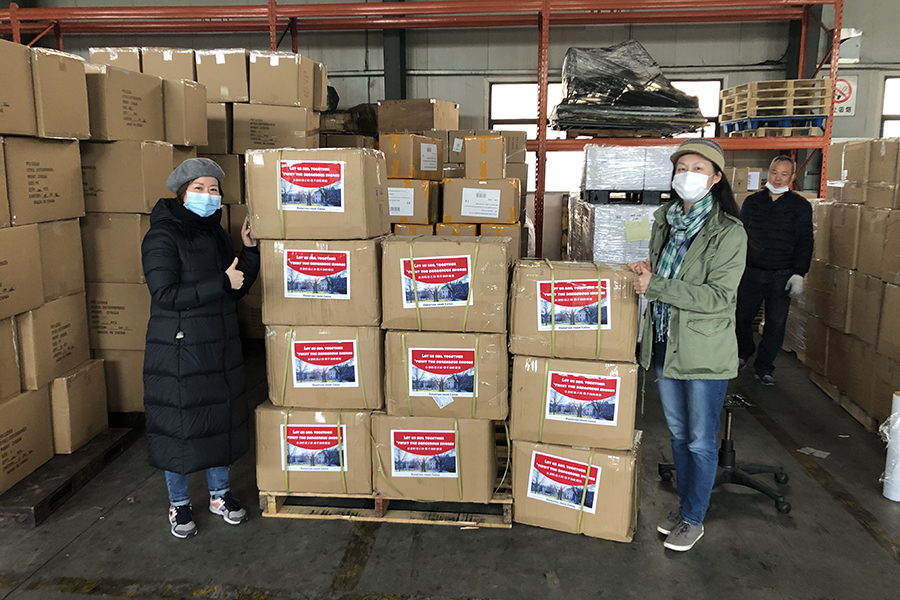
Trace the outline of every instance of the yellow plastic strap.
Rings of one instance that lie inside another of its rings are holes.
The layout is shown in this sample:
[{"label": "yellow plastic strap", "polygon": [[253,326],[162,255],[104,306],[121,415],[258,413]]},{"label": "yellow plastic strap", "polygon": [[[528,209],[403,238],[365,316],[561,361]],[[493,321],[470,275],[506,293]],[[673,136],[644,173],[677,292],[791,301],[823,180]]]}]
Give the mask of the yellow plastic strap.
[{"label": "yellow plastic strap", "polygon": [[[549,381],[549,359],[545,358],[544,380],[543,392],[546,403],[549,396],[549,391],[548,387]],[[538,442],[543,442],[542,435],[546,410],[543,403],[542,404],[540,419],[538,437]]]},{"label": "yellow plastic strap", "polygon": [[338,410],[337,429],[338,446],[339,456],[339,461],[342,484],[343,493],[347,495],[348,491],[344,461],[344,441],[342,435],[342,411]]},{"label": "yellow plastic strap", "polygon": [[[413,254],[413,243],[415,238],[409,240],[408,245],[412,280],[413,280],[414,295],[416,311],[418,331],[422,331],[422,321],[419,301]],[[405,291],[404,296],[405,298]]]},{"label": "yellow plastic strap", "polygon": [[584,508],[586,500],[586,494],[589,483],[592,459],[593,460],[595,450],[592,448],[590,451],[589,459],[586,471],[585,483],[582,492],[578,518],[577,522],[576,533],[581,533],[581,527]]},{"label": "yellow plastic strap", "polygon": [[480,333],[476,333],[475,336],[474,370],[473,385],[472,415],[473,420],[476,418],[476,411],[478,390],[479,376],[478,362],[479,358],[479,351]]},{"label": "yellow plastic strap", "polygon": [[458,419],[454,419],[455,440],[456,456],[456,472],[458,484],[458,497],[461,502],[463,499],[463,493],[461,467],[460,446],[459,439],[460,441]]},{"label": "yellow plastic strap", "polygon": [[367,401],[366,391],[365,388],[363,371],[360,359],[362,353],[360,352],[359,343],[360,328],[356,327],[356,355],[357,373],[362,394],[365,409],[368,410],[369,408]]},{"label": "yellow plastic strap", "polygon": [[283,197],[281,172],[283,151],[279,149],[277,155],[277,163],[276,170],[278,194],[278,202],[280,225],[281,238],[282,240],[286,239],[285,232],[284,212],[283,205]]},{"label": "yellow plastic strap", "polygon": [[[602,314],[602,287],[601,266],[599,263],[595,263],[597,269],[598,287],[598,309],[597,338],[595,359],[599,360],[601,351]],[[611,290],[607,290],[608,295]]]},{"label": "yellow plastic strap", "polygon": [[503,486],[506,478],[509,472],[510,467],[511,463],[511,444],[510,440],[508,423],[504,421],[505,436],[506,440],[507,456],[505,468],[504,473],[497,487],[494,491],[495,495]]},{"label": "yellow plastic strap", "polygon": [[280,398],[280,406],[285,406],[286,386],[287,380],[290,369],[291,358],[293,351],[292,346],[294,334],[294,327],[292,326],[289,332],[288,339],[288,344],[284,368],[282,388]]},{"label": "yellow plastic strap", "polygon": [[285,491],[289,491],[289,483],[288,444],[288,433],[287,429],[290,415],[290,409],[284,410],[283,449],[285,465],[284,472],[284,485]]},{"label": "yellow plastic strap", "polygon": [[544,262],[549,266],[551,277],[551,352],[551,356],[556,358],[555,347],[556,321],[555,320],[555,270],[553,265],[548,259],[544,259]]},{"label": "yellow plastic strap", "polygon": [[406,333],[402,333],[401,336],[404,371],[406,376],[406,382],[405,386],[407,391],[407,399],[408,415],[413,417],[413,413],[411,403],[411,397],[409,388],[410,372],[410,367],[408,359],[408,352],[406,342]]},{"label": "yellow plastic strap", "polygon": [[466,332],[469,309],[473,298],[473,293],[475,282],[475,277],[477,270],[477,265],[480,247],[481,237],[477,237],[473,261],[470,272],[469,291],[467,297],[463,323],[461,331]]}]

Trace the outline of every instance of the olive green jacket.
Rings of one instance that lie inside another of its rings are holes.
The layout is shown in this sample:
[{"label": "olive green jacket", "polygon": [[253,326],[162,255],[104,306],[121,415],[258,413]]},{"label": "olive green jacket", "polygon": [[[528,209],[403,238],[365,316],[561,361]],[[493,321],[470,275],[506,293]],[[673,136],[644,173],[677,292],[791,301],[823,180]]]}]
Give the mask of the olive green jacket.
[{"label": "olive green jacket", "polygon": [[662,377],[677,379],[731,379],[737,376],[738,363],[735,318],[737,290],[745,268],[747,236],[741,221],[721,210],[716,202],[706,223],[692,241],[676,278],[670,280],[655,274],[658,261],[668,237],[667,211],[672,203],[667,203],[654,213],[655,221],[651,234],[649,257],[653,273],[645,295],[648,302],[644,317],[640,362],[645,369],[650,369],[653,340],[652,301],[662,301],[671,305],[670,331]]}]

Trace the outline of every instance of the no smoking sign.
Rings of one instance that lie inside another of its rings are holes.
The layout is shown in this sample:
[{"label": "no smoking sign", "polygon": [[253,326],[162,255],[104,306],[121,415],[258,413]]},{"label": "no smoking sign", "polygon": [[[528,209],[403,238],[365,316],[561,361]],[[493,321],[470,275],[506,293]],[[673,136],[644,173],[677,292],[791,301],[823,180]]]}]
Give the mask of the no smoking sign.
[{"label": "no smoking sign", "polygon": [[858,83],[858,76],[854,75],[840,76],[835,83],[834,108],[834,116],[854,116],[856,111],[856,103]]}]

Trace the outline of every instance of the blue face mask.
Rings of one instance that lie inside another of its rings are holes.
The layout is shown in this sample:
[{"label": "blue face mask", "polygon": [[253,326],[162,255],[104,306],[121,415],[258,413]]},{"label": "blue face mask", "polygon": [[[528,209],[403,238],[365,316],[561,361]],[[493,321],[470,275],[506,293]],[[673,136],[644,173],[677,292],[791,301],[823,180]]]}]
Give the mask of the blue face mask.
[{"label": "blue face mask", "polygon": [[186,192],[184,206],[189,210],[202,217],[208,217],[221,207],[221,196],[203,193],[191,192]]}]

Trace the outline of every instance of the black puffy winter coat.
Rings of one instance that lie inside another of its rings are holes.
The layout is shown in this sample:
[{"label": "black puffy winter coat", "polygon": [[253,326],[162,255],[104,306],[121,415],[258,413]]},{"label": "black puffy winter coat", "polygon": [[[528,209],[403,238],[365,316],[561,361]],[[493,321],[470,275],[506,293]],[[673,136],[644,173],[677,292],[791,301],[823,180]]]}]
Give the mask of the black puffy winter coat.
[{"label": "black puffy winter coat", "polygon": [[236,314],[236,300],[245,294],[259,273],[260,257],[258,249],[245,247],[239,257],[238,269],[244,272],[244,284],[240,290],[232,290],[225,272],[235,258],[230,235],[220,226],[221,210],[204,219],[189,211],[177,199],[161,199],[152,211],[150,228],[142,243],[143,269],[151,296],[151,310],[147,333],[143,375],[146,427],[150,466],[186,475],[207,468],[231,465],[249,449],[249,408],[241,397],[245,389],[242,351]]}]

